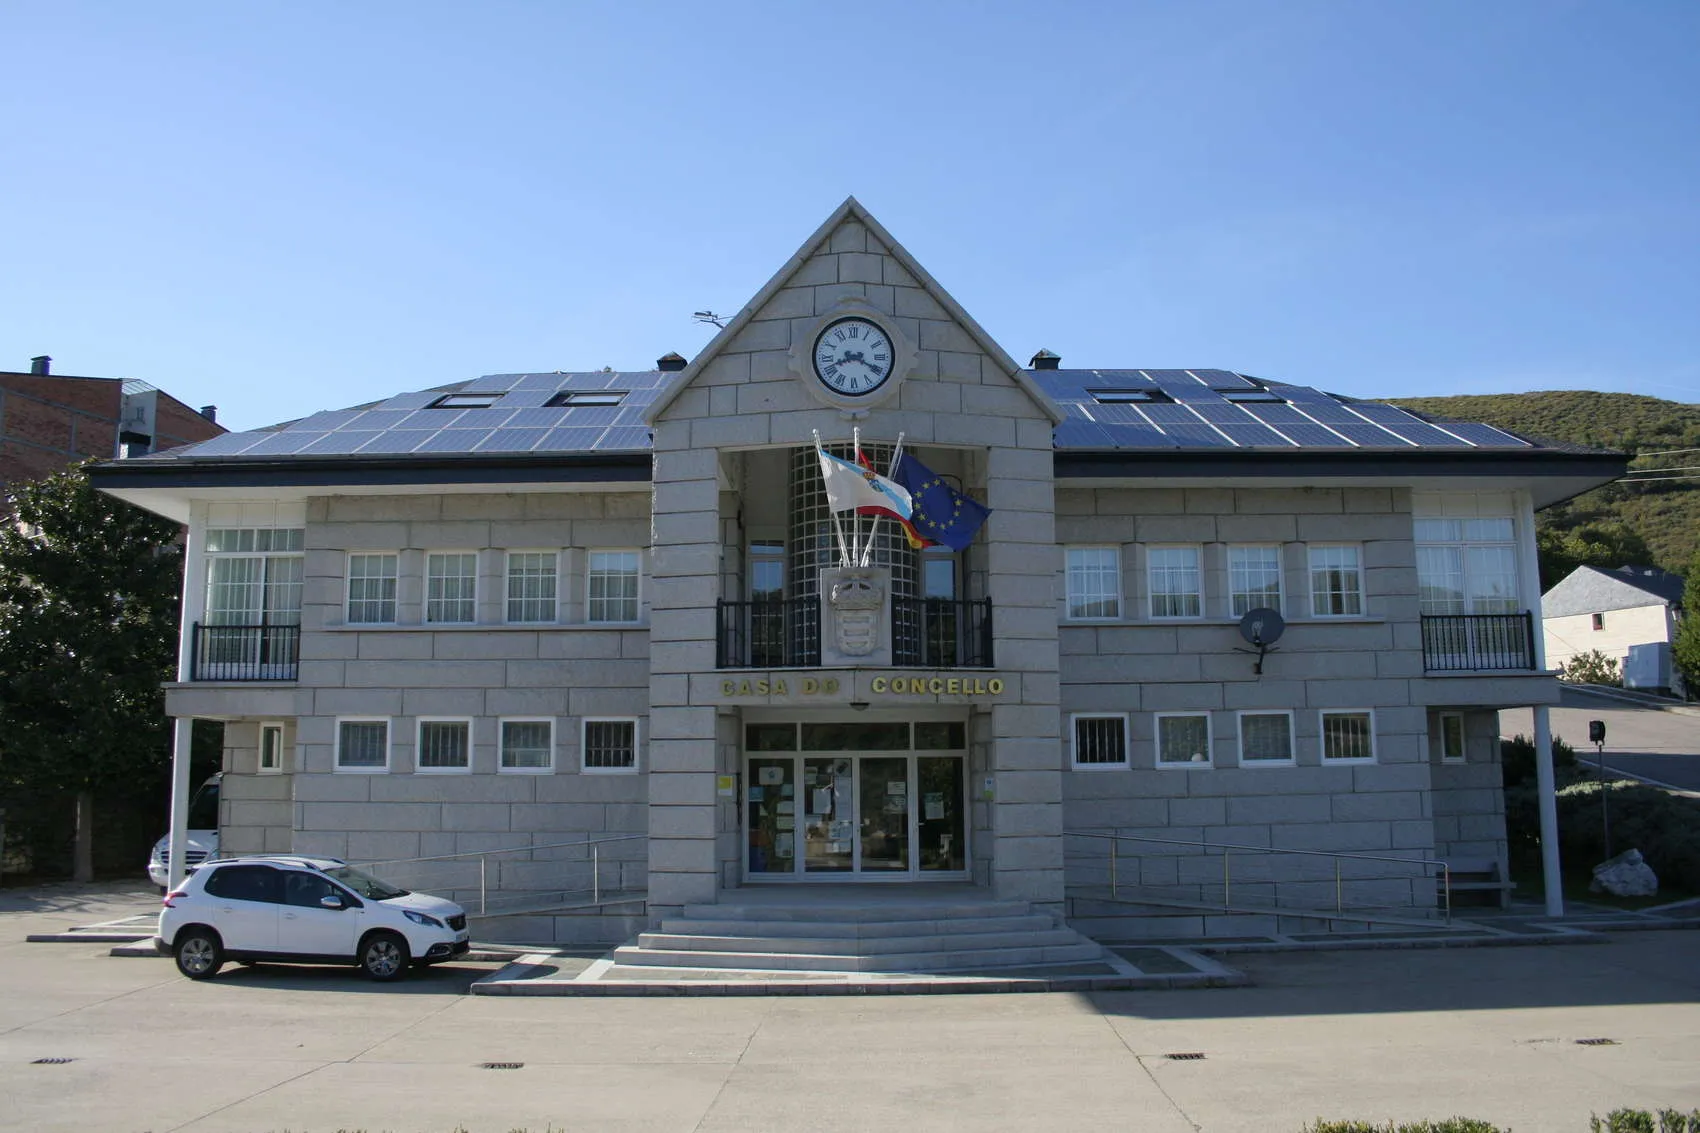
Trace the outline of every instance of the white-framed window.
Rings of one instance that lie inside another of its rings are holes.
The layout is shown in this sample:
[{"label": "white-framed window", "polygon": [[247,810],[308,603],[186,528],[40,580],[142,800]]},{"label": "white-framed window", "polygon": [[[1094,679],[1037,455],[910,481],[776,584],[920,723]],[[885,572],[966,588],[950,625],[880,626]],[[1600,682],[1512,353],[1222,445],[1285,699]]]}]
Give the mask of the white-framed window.
[{"label": "white-framed window", "polygon": [[636,623],[639,619],[639,585],[641,556],[637,550],[591,550],[588,555],[586,619],[593,623]]},{"label": "white-framed window", "polygon": [[476,621],[477,554],[470,552],[433,552],[426,555],[426,585],[425,622],[435,624],[468,624]]},{"label": "white-framed window", "polygon": [[554,720],[550,718],[504,718],[499,721],[500,738],[499,772],[507,773],[546,773],[554,771]]},{"label": "white-framed window", "polygon": [[1255,608],[1268,608],[1280,611],[1283,607],[1281,549],[1277,544],[1255,544],[1251,545],[1230,545],[1227,552],[1231,615],[1238,618]]},{"label": "white-framed window", "polygon": [[506,598],[505,621],[517,624],[551,623],[557,620],[558,602],[558,554],[553,551],[508,551],[506,558]]},{"label": "white-framed window", "polygon": [[1208,713],[1168,713],[1160,712],[1155,714],[1155,731],[1156,765],[1161,768],[1208,768],[1213,765],[1210,717]]},{"label": "white-framed window", "polygon": [[749,542],[747,582],[749,599],[757,601],[776,601],[784,598],[786,570],[786,543],[781,539],[759,539]]},{"label": "white-framed window", "polygon": [[393,624],[396,620],[396,602],[398,567],[398,556],[394,553],[351,553],[348,557],[348,587],[347,620],[348,624]]},{"label": "white-framed window", "polygon": [[338,717],[335,771],[358,773],[384,773],[389,769],[389,743],[390,721],[385,717]]},{"label": "white-framed window", "polygon": [[1286,710],[1242,711],[1238,713],[1240,761],[1243,766],[1266,764],[1292,764],[1294,760],[1293,727],[1293,713]]},{"label": "white-framed window", "polygon": [[471,735],[472,721],[468,718],[420,717],[417,722],[417,734],[415,771],[424,774],[449,773],[465,773],[470,771]]},{"label": "white-framed window", "polygon": [[584,772],[633,772],[637,770],[637,718],[587,718],[582,721],[581,766]]},{"label": "white-framed window", "polygon": [[276,774],[283,772],[284,754],[284,725],[280,722],[265,722],[260,725],[259,734],[257,769],[261,774]]},{"label": "white-framed window", "polygon": [[1369,762],[1375,759],[1373,711],[1366,709],[1330,709],[1319,712],[1322,759],[1324,763],[1351,762]]},{"label": "white-framed window", "polygon": [[203,545],[208,567],[205,624],[232,626],[299,625],[304,574],[304,530],[300,528],[208,528]]},{"label": "white-framed window", "polygon": [[1072,546],[1065,549],[1065,572],[1066,616],[1071,620],[1102,620],[1119,619],[1121,615],[1120,549],[1113,546]]},{"label": "white-framed window", "polygon": [[1511,516],[1465,518],[1422,517],[1413,521],[1421,613],[1429,615],[1511,613],[1520,611],[1515,523]]},{"label": "white-framed window", "polygon": [[1439,715],[1440,754],[1443,762],[1450,763],[1461,763],[1466,761],[1464,714],[1455,712],[1444,712]]},{"label": "white-framed window", "polygon": [[1196,546],[1151,546],[1146,548],[1146,558],[1150,616],[1154,619],[1198,617],[1202,615],[1202,583],[1200,565],[1200,549]]},{"label": "white-framed window", "polygon": [[1125,768],[1129,766],[1128,753],[1127,718],[1125,714],[1076,714],[1071,716],[1072,754],[1072,766],[1076,769],[1106,769]]},{"label": "white-framed window", "polygon": [[1307,550],[1312,601],[1312,614],[1316,617],[1343,617],[1360,616],[1364,613],[1361,559],[1361,551],[1357,545],[1311,545]]}]

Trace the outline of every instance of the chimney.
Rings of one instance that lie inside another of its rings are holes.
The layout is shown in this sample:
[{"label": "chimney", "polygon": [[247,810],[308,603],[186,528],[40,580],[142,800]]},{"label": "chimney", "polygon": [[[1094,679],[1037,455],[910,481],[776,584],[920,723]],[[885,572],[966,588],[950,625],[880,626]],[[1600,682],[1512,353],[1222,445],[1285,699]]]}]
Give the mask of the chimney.
[{"label": "chimney", "polygon": [[1032,358],[1030,362],[1031,368],[1037,370],[1058,370],[1060,363],[1060,356],[1042,347]]},{"label": "chimney", "polygon": [[50,375],[51,355],[32,356],[30,374],[35,375]]},{"label": "chimney", "polygon": [[667,372],[682,371],[688,364],[688,360],[675,352],[670,352],[657,360],[657,367],[660,371]]},{"label": "chimney", "polygon": [[213,405],[200,407],[199,412],[208,422],[216,423],[217,406]]}]

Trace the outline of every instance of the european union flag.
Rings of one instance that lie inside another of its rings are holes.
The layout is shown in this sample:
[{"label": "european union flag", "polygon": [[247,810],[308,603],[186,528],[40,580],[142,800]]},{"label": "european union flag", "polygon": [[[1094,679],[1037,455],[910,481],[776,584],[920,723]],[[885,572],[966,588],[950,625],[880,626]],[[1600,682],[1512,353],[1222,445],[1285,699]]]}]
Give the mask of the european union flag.
[{"label": "european union flag", "polygon": [[913,456],[906,452],[901,455],[891,477],[909,491],[913,508],[911,522],[915,531],[927,541],[944,545],[959,552],[969,545],[990,512],[988,508],[957,491]]}]

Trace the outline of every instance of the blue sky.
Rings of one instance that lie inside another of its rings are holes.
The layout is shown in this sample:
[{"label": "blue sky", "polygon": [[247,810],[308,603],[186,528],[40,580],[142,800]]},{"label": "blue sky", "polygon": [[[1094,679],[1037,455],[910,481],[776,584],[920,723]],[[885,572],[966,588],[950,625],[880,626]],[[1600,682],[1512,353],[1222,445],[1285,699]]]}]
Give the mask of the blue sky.
[{"label": "blue sky", "polygon": [[646,368],[669,349],[692,355],[712,336],[690,313],[737,310],[846,194],[857,196],[1016,358],[1050,347],[1070,366],[1213,366],[1370,397],[1590,387],[1700,403],[1700,11],[1693,0],[1087,3],[438,3],[57,3],[0,7],[7,80],[0,90],[0,369],[51,353],[56,373],[143,378],[241,429],[495,371]]}]

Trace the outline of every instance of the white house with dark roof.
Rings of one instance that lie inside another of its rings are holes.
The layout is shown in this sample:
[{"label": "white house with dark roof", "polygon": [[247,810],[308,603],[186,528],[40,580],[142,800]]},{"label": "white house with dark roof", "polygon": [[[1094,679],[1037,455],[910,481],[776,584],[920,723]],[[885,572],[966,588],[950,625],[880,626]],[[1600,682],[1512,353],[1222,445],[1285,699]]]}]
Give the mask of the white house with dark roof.
[{"label": "white house with dark roof", "polygon": [[[1403,410],[1219,369],[1067,369],[1048,351],[1023,368],[853,199],[839,207],[695,359],[664,358],[654,371],[493,375],[99,469],[104,490],[189,524],[180,678],[167,688],[171,715],[225,721],[224,850],[315,852],[372,862],[549,847],[494,859],[491,886],[532,913],[489,920],[481,935],[526,940],[607,940],[719,907],[733,920],[747,895],[861,885],[865,901],[899,900],[906,885],[929,884],[1061,918],[1103,936],[1211,932],[1204,915],[1378,907],[1431,915],[1444,899],[1446,871],[1497,886],[1506,869],[1496,712],[1558,699],[1539,635],[1533,513],[1621,474],[1622,456],[1556,449],[1482,424],[1432,421]],[[893,521],[863,522],[849,577],[814,440],[845,456],[855,432],[874,470],[887,471],[896,446],[989,514],[962,549],[912,547]],[[569,843],[596,847],[608,900],[567,899]]]},{"label": "white house with dark roof", "polygon": [[1609,571],[1587,566],[1578,567],[1542,596],[1542,625],[1548,663],[1558,669],[1577,656],[1597,650],[1616,662],[1629,683],[1636,681],[1635,667],[1627,663],[1633,651],[1649,650],[1663,662],[1652,667],[1660,674],[1647,687],[1680,690],[1680,674],[1672,670],[1669,654],[1682,614],[1684,582],[1681,576],[1654,567],[1626,565]]}]

